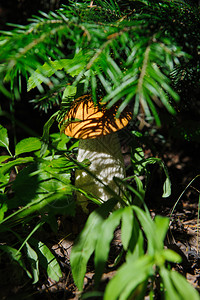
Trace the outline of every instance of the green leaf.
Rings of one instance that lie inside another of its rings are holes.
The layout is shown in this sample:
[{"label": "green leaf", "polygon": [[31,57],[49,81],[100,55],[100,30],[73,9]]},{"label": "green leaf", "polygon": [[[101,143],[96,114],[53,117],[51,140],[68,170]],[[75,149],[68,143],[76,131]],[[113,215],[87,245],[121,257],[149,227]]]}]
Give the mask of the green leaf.
[{"label": "green leaf", "polygon": [[119,224],[123,212],[122,208],[115,211],[107,218],[99,229],[99,233],[95,249],[95,257],[94,262],[95,260],[95,282],[97,286],[101,278],[101,276],[104,270],[105,264],[107,260],[110,249],[110,244],[112,240],[114,235],[114,231]]},{"label": "green leaf", "polygon": [[170,262],[176,263],[180,263],[182,260],[181,256],[179,254],[174,251],[170,249],[164,249],[161,254],[164,258],[166,260]]},{"label": "green leaf", "polygon": [[2,174],[4,175],[12,168],[16,166],[29,163],[34,161],[33,157],[26,157],[22,158],[18,158],[12,161],[10,161],[4,164],[0,167],[0,175]]},{"label": "green leaf", "polygon": [[41,139],[42,143],[40,153],[41,158],[44,154],[45,154],[48,147],[49,139],[50,137],[49,133],[50,129],[54,122],[58,114],[58,112],[54,113],[56,114],[53,114],[45,124],[43,128],[43,134]]},{"label": "green leaf", "polygon": [[36,253],[30,245],[26,242],[25,247],[27,257],[29,261],[32,272],[33,277],[33,281],[32,283],[34,284],[38,282],[39,278],[39,261],[37,253]]},{"label": "green leaf", "polygon": [[[73,215],[75,214],[75,201],[72,200],[67,198],[65,193],[61,193],[57,192],[56,193],[48,195],[49,196],[42,198],[44,199],[35,200],[23,207],[19,209],[18,210],[2,220],[0,223],[1,224],[5,225],[0,227],[0,232],[4,232],[6,230],[5,227],[6,226],[10,228],[14,226],[19,223],[23,223],[25,218],[31,214],[37,212],[37,214],[43,210],[45,212],[52,211],[55,213]],[[14,198],[14,204],[15,208],[18,198]],[[61,204],[59,208],[59,203],[61,203]]]},{"label": "green leaf", "polygon": [[62,272],[60,267],[55,257],[50,250],[43,242],[39,241],[38,244],[38,249],[41,253],[43,256],[43,260],[39,262],[41,262],[46,271],[48,276],[52,279],[56,281],[60,281],[59,280],[62,276]]},{"label": "green leaf", "polygon": [[0,163],[4,162],[8,159],[12,157],[8,155],[3,155],[1,156],[0,157]]},{"label": "green leaf", "polygon": [[4,192],[6,184],[8,184],[10,177],[10,175],[8,173],[4,175],[4,174],[1,173],[1,170],[0,173],[0,182],[1,186],[0,190],[3,192]]},{"label": "green leaf", "polygon": [[133,153],[131,157],[131,161],[133,165],[133,170],[135,174],[140,174],[140,173],[144,168],[143,162],[144,160],[144,153],[142,148],[140,147],[136,147],[138,148],[134,148]]},{"label": "green leaf", "polygon": [[[129,291],[133,292],[136,287],[140,284],[146,281],[146,280],[150,275],[152,271],[154,261],[152,257],[148,255],[142,257],[135,261],[136,260],[131,260],[127,263],[125,263],[118,269],[117,273],[110,281],[107,286],[105,291],[104,300],[111,300],[109,299],[115,300],[119,299],[119,298],[124,291],[125,291],[127,287]],[[126,298],[121,298],[124,299],[128,299]]]},{"label": "green leaf", "polygon": [[73,247],[71,252],[70,259],[71,266],[72,270],[72,273],[75,283],[80,291],[83,289],[84,276],[86,272],[87,263],[90,257],[94,251],[97,239],[99,235],[99,231],[106,217],[116,204],[115,200],[111,199],[103,204],[102,206],[90,214],[84,228],[80,234]]},{"label": "green leaf", "polygon": [[46,198],[48,204],[48,197],[57,192],[58,194],[63,192],[63,198],[65,194],[66,200],[66,206],[67,204],[67,196],[71,191],[71,187],[69,187],[70,179],[70,175],[69,171],[58,175],[59,168],[62,168],[64,163],[67,168],[67,159],[63,158],[62,165],[59,158],[58,159],[54,159],[50,161],[46,160],[39,164],[35,163],[28,166],[22,169],[18,174],[13,184],[13,190],[15,194],[18,199],[18,204],[25,205],[34,201],[41,200]]},{"label": "green leaf", "polygon": [[163,193],[162,197],[165,198],[170,196],[171,194],[171,183],[167,167],[165,165],[161,159],[153,157],[149,158],[147,158],[144,163],[144,166],[150,163],[151,164],[158,163],[163,170],[165,174],[166,178],[166,179],[163,185]]},{"label": "green leaf", "polygon": [[144,239],[143,234],[136,219],[137,218],[134,218],[133,231],[130,243],[127,251],[126,258],[127,263],[130,261],[136,260],[144,255]]},{"label": "green leaf", "polygon": [[7,210],[8,210],[8,206],[7,201],[8,201],[7,196],[6,194],[1,194],[0,192],[0,220],[1,222],[4,218],[4,215]]},{"label": "green leaf", "polygon": [[158,251],[160,251],[162,250],[164,245],[164,241],[166,234],[168,230],[169,224],[169,220],[168,218],[157,215],[154,220],[155,226],[156,224],[155,235],[157,235],[157,244],[156,246]]},{"label": "green leaf", "polygon": [[130,240],[132,235],[133,230],[133,222],[134,216],[133,211],[131,207],[125,207],[123,211],[122,217],[121,234],[122,243],[125,250],[127,250],[129,245]]},{"label": "green leaf", "polygon": [[7,131],[6,127],[5,129],[1,124],[0,127],[0,146],[2,147],[6,147],[4,148],[9,149],[9,141]]},{"label": "green leaf", "polygon": [[56,133],[54,133],[50,135],[50,138],[52,146],[56,148],[57,150],[66,151],[67,151],[67,143],[70,141],[70,137],[66,136],[64,133],[62,134],[58,132]]},{"label": "green leaf", "polygon": [[31,279],[32,277],[31,273],[27,270],[27,269],[25,265],[24,261],[22,257],[22,253],[16,249],[12,247],[5,245],[0,245],[0,250],[1,250],[8,254],[11,259],[12,260],[16,261],[24,270]]},{"label": "green leaf", "polygon": [[[171,271],[168,270],[164,267],[162,267],[159,272],[160,274],[164,285],[165,297],[166,300],[171,300],[171,299],[175,300],[179,300],[182,299],[178,293],[177,292],[176,288],[175,288],[171,279]],[[192,300],[191,296],[189,299],[191,298]],[[186,298],[184,299],[186,300]]]},{"label": "green leaf", "polygon": [[45,63],[36,70],[29,78],[28,82],[27,91],[29,91],[35,87],[40,85],[42,82],[49,83],[48,77],[50,77],[57,71],[63,69],[62,59],[58,61],[51,61],[51,60]]},{"label": "green leaf", "polygon": [[190,284],[182,275],[175,271],[170,270],[170,273],[171,279],[174,285],[178,292],[179,296],[181,299],[186,300],[190,299],[194,300],[198,300],[200,299],[198,291],[193,288]]},{"label": "green leaf", "polygon": [[65,88],[63,95],[63,99],[70,97],[74,97],[77,91],[77,87],[69,85]]},{"label": "green leaf", "polygon": [[88,54],[84,54],[80,51],[71,59],[63,59],[52,61],[50,60],[41,66],[29,77],[28,82],[27,90],[29,91],[44,82],[44,83],[49,84],[49,81],[50,82],[48,78],[55,74],[58,70],[60,70],[64,69],[65,72],[71,76],[74,77],[80,74],[80,73],[85,67],[87,63],[88,59]]},{"label": "green leaf", "polygon": [[35,137],[31,137],[22,140],[16,145],[15,150],[15,156],[17,156],[23,153],[25,153],[35,151],[40,149],[41,147],[41,143],[39,139]]},{"label": "green leaf", "polygon": [[148,240],[148,251],[150,255],[154,254],[156,249],[157,249],[157,235],[155,235],[155,229],[156,231],[155,224],[151,218],[151,217],[148,211],[144,211],[138,207],[136,206],[132,206],[133,210],[135,211],[136,215],[139,220],[140,224],[142,227]]},{"label": "green leaf", "polygon": [[163,185],[163,193],[162,197],[165,198],[169,197],[171,194],[171,181],[168,176],[167,178],[166,176],[166,179]]}]

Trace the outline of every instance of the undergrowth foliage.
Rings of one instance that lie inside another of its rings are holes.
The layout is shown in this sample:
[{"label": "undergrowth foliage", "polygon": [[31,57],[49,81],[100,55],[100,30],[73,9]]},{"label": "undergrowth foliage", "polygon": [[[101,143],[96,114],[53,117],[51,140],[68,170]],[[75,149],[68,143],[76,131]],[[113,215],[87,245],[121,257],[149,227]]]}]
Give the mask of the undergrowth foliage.
[{"label": "undergrowth foliage", "polygon": [[[88,162],[78,163],[73,157],[78,145],[76,141],[58,133],[50,134],[51,127],[56,120],[61,131],[63,127],[62,120],[74,100],[83,94],[91,94],[94,102],[99,105],[99,100],[110,109],[116,103],[120,104],[117,114],[118,117],[128,105],[132,111],[136,121],[161,125],[159,111],[163,106],[171,115],[175,115],[179,100],[186,102],[188,93],[186,85],[188,80],[192,86],[199,84],[199,41],[200,37],[199,28],[200,22],[198,6],[184,1],[156,1],[152,0],[128,1],[73,1],[54,12],[41,13],[31,18],[28,25],[11,25],[13,30],[0,32],[0,90],[8,100],[12,111],[15,101],[20,99],[24,78],[27,84],[27,90],[35,92],[36,96],[31,101],[35,107],[49,113],[54,106],[58,107],[57,112],[52,115],[44,126],[43,135],[40,139],[36,137],[29,137],[15,144],[14,150],[11,150],[7,129],[0,125],[0,144],[3,154],[0,159],[0,233],[2,240],[0,247],[1,253],[5,253],[23,269],[35,285],[39,280],[42,267],[49,277],[57,282],[62,276],[61,267],[49,248],[34,235],[47,223],[55,233],[57,228],[57,215],[75,216],[76,207],[74,196],[75,187],[72,182],[71,174],[78,168],[85,168]],[[164,240],[168,229],[169,219],[157,216],[153,221],[144,202],[148,179],[151,175],[148,169],[148,164],[158,164],[164,173],[163,199],[171,194],[171,182],[166,168],[161,160],[157,158],[145,159],[141,144],[144,140],[141,133],[130,130],[131,140],[130,144],[132,176],[122,181],[115,179],[119,186],[123,184],[127,188],[122,198],[123,208],[114,211],[117,197],[112,198],[90,214],[83,230],[75,242],[71,255],[71,265],[74,282],[81,292],[89,259],[94,253],[95,275],[95,284],[97,289],[108,258],[110,246],[115,229],[121,225],[123,253],[124,260],[113,278],[106,287],[104,299],[127,299],[131,296],[141,300],[147,293],[152,297],[159,278],[160,295],[167,299],[199,299],[198,294],[179,273],[171,270],[169,262],[176,263],[180,262],[180,257],[173,251],[164,249]],[[184,134],[187,138],[191,132],[186,130]],[[145,183],[140,180],[141,175],[145,177]],[[199,126],[195,136],[199,137]]]}]

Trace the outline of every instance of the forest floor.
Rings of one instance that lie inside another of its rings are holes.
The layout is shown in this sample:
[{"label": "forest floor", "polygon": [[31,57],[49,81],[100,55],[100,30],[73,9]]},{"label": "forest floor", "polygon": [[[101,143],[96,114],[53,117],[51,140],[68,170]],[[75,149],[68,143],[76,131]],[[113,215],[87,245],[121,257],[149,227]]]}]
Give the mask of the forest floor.
[{"label": "forest floor", "polygon": [[[199,164],[198,152],[198,148],[191,150],[191,145],[185,143],[185,148],[173,149],[169,149],[169,152],[165,153],[164,158],[166,164],[176,184],[173,186],[172,199],[167,200],[156,197],[156,186],[158,178],[155,177],[154,182],[151,183],[151,198],[155,203],[148,203],[152,218],[156,215],[166,216],[170,218],[170,225],[164,246],[178,253],[182,258],[182,263],[172,266],[185,277],[200,293],[200,257],[199,253],[200,249],[199,218],[199,189],[200,179],[199,174],[195,174],[194,168],[195,164]],[[59,242],[53,245],[52,249],[59,259],[64,260],[65,267],[68,271],[61,282],[57,283],[49,281],[38,289],[42,294],[46,293],[51,295],[50,299],[57,299],[56,294],[62,294],[63,299],[79,299],[79,293],[74,284],[71,275],[69,261],[70,250],[73,244],[73,238],[67,237],[63,239],[64,235],[61,229]],[[116,230],[111,247],[109,266],[102,277],[101,288],[103,292],[107,283],[115,275],[116,270],[112,268],[112,257],[121,250],[120,228]],[[91,264],[85,276],[84,285],[84,292],[92,291],[94,286],[93,278],[94,274],[93,264]],[[82,218],[78,218],[80,225],[78,224],[76,219],[72,226],[71,220],[65,220],[64,229],[65,227],[65,237],[67,227],[76,234],[81,227]],[[103,299],[99,297],[93,297],[92,299]],[[152,187],[155,187],[153,192]],[[149,299],[147,295],[146,300]]]},{"label": "forest floor", "polygon": [[[172,267],[181,273],[200,293],[200,258],[199,254],[200,248],[199,217],[199,193],[200,175],[195,171],[200,162],[198,150],[198,145],[193,145],[185,143],[181,144],[179,142],[179,146],[173,148],[169,147],[162,158],[165,162],[168,168],[172,181],[172,197],[169,199],[160,199],[156,186],[159,179],[156,174],[150,187],[151,195],[150,200],[146,200],[153,219],[155,215],[166,216],[170,218],[170,225],[166,239],[165,247],[172,249],[181,255],[183,262]],[[21,299],[60,299],[58,300],[71,299],[76,300],[80,298],[80,294],[73,282],[69,260],[71,250],[74,240],[85,224],[86,216],[82,214],[73,217],[58,217],[59,230],[56,234],[46,228],[41,238],[52,251],[60,264],[63,274],[63,276],[59,282],[54,282],[43,273],[40,280],[37,284],[32,285],[30,280],[22,276],[20,281],[15,279],[19,274],[8,269],[4,274],[5,278],[0,294],[2,300]],[[108,266],[102,277],[100,288],[102,295],[108,281],[115,275],[116,271],[113,267],[112,260],[115,255],[121,251],[122,247],[120,236],[120,227],[115,231],[115,237],[111,245],[110,256]],[[94,287],[94,270],[92,261],[89,265],[84,281],[84,292],[93,291]],[[91,299],[102,299],[102,297],[92,297]],[[10,279],[5,279],[7,275]],[[147,156],[150,154],[147,150]],[[148,300],[148,296],[144,299]]]},{"label": "forest floor", "polygon": [[[178,271],[200,292],[200,256],[199,254],[200,248],[199,215],[200,197],[200,175],[199,168],[200,164],[199,143],[190,143],[177,141],[173,141],[165,149],[161,149],[162,158],[168,168],[172,183],[172,196],[168,199],[160,199],[160,192],[157,190],[159,178],[159,174],[156,175],[147,194],[147,203],[153,219],[155,215],[166,216],[170,218],[170,225],[166,239],[165,247],[172,249],[181,255],[182,259],[182,263],[172,266]],[[9,262],[5,264],[4,258],[0,257],[0,299],[5,300],[30,300],[39,299],[60,300],[71,299],[75,300],[79,299],[80,294],[74,284],[71,272],[69,260],[71,248],[76,237],[84,225],[86,218],[84,215],[78,215],[74,217],[58,217],[58,222],[59,228],[58,233],[53,233],[47,226],[41,238],[44,242],[55,255],[62,269],[63,276],[59,282],[54,282],[44,274],[41,274],[40,280],[37,284],[32,285],[31,281],[22,270],[20,274],[18,264],[10,265]],[[39,3],[43,3],[45,1],[33,1],[34,6],[26,3],[29,1],[16,1],[12,0],[12,6],[5,1],[4,6],[0,4],[0,28],[3,29],[6,22],[21,22],[28,16],[30,11],[30,15],[37,12]],[[112,265],[112,258],[121,250],[120,227],[116,232],[111,247],[109,266],[102,277],[100,289],[103,292],[108,281],[115,275],[116,271]],[[92,261],[88,267],[84,282],[84,292],[92,291],[94,287],[94,270]],[[31,108],[29,113],[24,114],[23,103],[19,113],[27,117],[27,126],[37,126],[37,117],[38,113]],[[15,8],[18,4],[28,6],[19,10]],[[102,299],[102,297],[94,297],[89,299]],[[9,102],[1,100],[3,104]],[[147,156],[152,154],[147,151]],[[57,1],[50,1],[53,3]]]}]

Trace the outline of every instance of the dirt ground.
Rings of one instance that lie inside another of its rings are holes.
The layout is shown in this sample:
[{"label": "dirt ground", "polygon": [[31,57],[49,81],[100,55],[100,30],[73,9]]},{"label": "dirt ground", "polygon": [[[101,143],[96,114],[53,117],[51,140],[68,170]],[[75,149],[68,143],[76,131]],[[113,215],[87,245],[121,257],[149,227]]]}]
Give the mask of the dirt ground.
[{"label": "dirt ground", "polygon": [[[159,214],[170,218],[170,225],[165,243],[165,247],[172,249],[181,255],[183,262],[172,267],[181,273],[200,292],[200,258],[199,254],[200,246],[199,221],[199,194],[200,174],[197,173],[199,162],[198,145],[178,141],[176,146],[169,145],[162,158],[167,165],[172,182],[172,196],[168,199],[160,199],[160,192],[156,189],[159,179],[159,175],[156,170],[147,195],[147,204],[151,213],[152,217]],[[40,280],[36,285],[32,285],[29,279],[22,274],[20,274],[18,269],[12,269],[9,265],[4,266],[3,281],[1,277],[1,290],[0,294],[1,298],[6,300],[17,299],[79,299],[80,294],[73,282],[69,261],[70,253],[74,240],[84,225],[87,216],[81,214],[74,218],[62,216],[58,217],[59,230],[57,234],[50,232],[47,227],[41,238],[52,251],[55,255],[62,269],[63,276],[59,282],[55,282],[42,273]],[[100,287],[102,294],[109,280],[115,275],[116,271],[112,264],[112,258],[121,251],[120,228],[116,230],[114,239],[111,246],[110,255],[108,266],[103,275]],[[93,263],[90,262],[84,281],[84,292],[93,291],[94,285],[94,270]],[[146,157],[151,156],[151,151],[147,150]],[[89,299],[102,299],[102,296],[94,297]],[[148,300],[148,296],[144,299]]]},{"label": "dirt ground", "polygon": [[[172,249],[182,256],[182,263],[172,267],[185,276],[190,283],[200,292],[200,258],[199,254],[200,248],[199,218],[200,192],[200,174],[199,167],[200,163],[199,148],[199,143],[193,142],[188,142],[174,139],[164,145],[160,146],[158,157],[162,158],[168,168],[172,184],[172,196],[168,199],[160,199],[161,192],[158,188],[160,180],[159,173],[155,168],[155,174],[147,192],[146,201],[151,213],[153,219],[155,215],[162,215],[170,218],[170,227],[166,238],[165,247]],[[36,285],[32,285],[30,280],[23,272],[19,270],[18,265],[11,265],[1,257],[0,260],[0,299],[5,300],[41,299],[60,300],[69,299],[78,300],[80,295],[76,287],[73,282],[69,261],[70,253],[74,240],[84,224],[86,217],[80,215],[74,218],[70,217],[66,218],[58,217],[59,230],[57,234],[51,232],[47,226],[43,234],[42,239],[55,255],[62,269],[63,276],[59,282],[54,282],[45,276],[47,274],[41,274],[40,280]],[[23,102],[19,102],[15,108],[17,117],[25,122],[27,127],[31,127],[34,122],[36,130],[41,136],[43,126],[46,120],[37,120],[38,114],[27,101],[25,112]],[[112,243],[111,248],[109,265],[106,271],[103,275],[100,290],[102,294],[108,281],[115,275],[116,271],[112,265],[112,258],[122,250],[120,235],[120,228],[115,232],[115,238]],[[0,29],[4,28],[5,22],[19,22],[24,21],[28,14],[19,16],[19,11],[15,19],[15,7],[17,2],[21,3],[25,5],[26,1],[17,1],[13,0],[12,12],[9,5],[0,5]],[[94,270],[92,261],[88,267],[84,282],[84,292],[92,291],[94,286]],[[1,119],[1,124],[5,126],[10,130],[10,124],[7,119]],[[2,101],[2,109],[7,110],[9,106],[7,99]],[[27,136],[18,127],[16,132],[23,138]],[[147,147],[146,152],[146,157],[153,155]],[[89,299],[103,299],[95,296]]]}]

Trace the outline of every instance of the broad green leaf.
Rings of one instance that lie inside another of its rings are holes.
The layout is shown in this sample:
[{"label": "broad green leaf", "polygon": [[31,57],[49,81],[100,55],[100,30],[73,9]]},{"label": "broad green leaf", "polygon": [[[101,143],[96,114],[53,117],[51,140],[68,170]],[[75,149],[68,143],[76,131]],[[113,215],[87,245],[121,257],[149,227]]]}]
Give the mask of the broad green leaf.
[{"label": "broad green leaf", "polygon": [[60,281],[59,280],[62,276],[62,272],[58,263],[55,257],[50,250],[43,242],[39,241],[38,244],[38,249],[41,253],[43,255],[43,259],[42,264],[46,271],[48,276],[52,279],[56,281]]},{"label": "broad green leaf", "polygon": [[[45,160],[39,164],[35,163],[28,166],[22,169],[18,174],[13,184],[13,188],[15,195],[18,199],[18,205],[25,205],[32,202],[39,200],[46,199],[48,204],[48,197],[52,196],[56,194],[66,196],[66,205],[67,203],[67,196],[72,192],[70,184],[69,186],[70,180],[70,171],[60,174],[58,174],[59,168],[63,167],[63,163],[67,168],[67,159],[64,159],[61,166],[59,163],[59,159],[55,159],[51,160]],[[53,165],[55,161],[56,166]]]},{"label": "broad green leaf", "polygon": [[122,208],[115,211],[107,218],[99,229],[99,233],[95,249],[95,260],[94,258],[95,264],[95,282],[98,286],[98,284],[101,278],[102,273],[103,273],[106,262],[109,254],[110,248],[110,244],[113,238],[115,229],[116,229],[120,222],[121,217],[122,217],[123,210]]},{"label": "broad green leaf", "polygon": [[[47,196],[42,199],[43,200],[39,199],[35,200],[23,207],[19,209],[18,210],[2,220],[0,223],[1,224],[5,225],[0,227],[0,232],[4,232],[6,230],[7,232],[6,226],[10,228],[16,225],[16,223],[22,222],[23,223],[25,218],[31,214],[38,212],[36,213],[43,211],[45,212],[52,211],[55,213],[71,215],[75,215],[75,201],[72,200],[74,199],[68,199],[64,193],[58,193],[58,192]],[[16,207],[17,202],[18,198],[14,198],[14,207]]]},{"label": "broad green leaf", "polygon": [[26,242],[25,246],[27,258],[28,258],[32,272],[33,278],[33,282],[31,283],[36,284],[34,283],[38,282],[39,278],[39,261],[37,253],[36,253],[30,245]]},{"label": "broad green leaf", "polygon": [[175,271],[171,270],[170,269],[170,273],[171,279],[175,287],[176,288],[179,295],[180,298],[181,296],[181,299],[186,300],[190,299],[195,300],[199,300],[200,298],[198,291],[193,288],[187,280],[182,275]]},{"label": "broad green leaf", "polygon": [[9,149],[9,141],[7,131],[6,127],[5,129],[1,124],[0,126],[0,147],[6,147],[4,148]]},{"label": "broad green leaf", "polygon": [[31,137],[22,140],[16,145],[15,150],[15,156],[17,156],[23,153],[25,153],[35,151],[40,149],[41,147],[41,143],[39,139],[35,137]]},{"label": "broad green leaf", "polygon": [[70,138],[63,133],[64,134],[62,134],[58,132],[56,133],[54,133],[50,135],[51,144],[58,150],[65,150],[66,152],[67,148],[67,145],[66,145],[70,140]]},{"label": "broad green leaf", "polygon": [[118,270],[116,275],[111,279],[107,286],[105,291],[104,300],[110,300],[110,299],[114,300],[121,299],[120,297],[124,290],[128,287],[129,291],[133,291],[139,284],[146,281],[146,280],[151,274],[154,262],[153,258],[151,256],[145,255],[147,256],[143,256],[137,260],[133,260],[123,264]]},{"label": "broad green leaf", "polygon": [[80,234],[73,247],[71,253],[70,258],[72,273],[75,283],[80,291],[83,289],[83,283],[87,264],[90,257],[94,251],[97,239],[98,239],[100,228],[108,214],[113,208],[116,204],[115,200],[111,199],[103,204],[102,206],[90,214],[84,228]]}]

